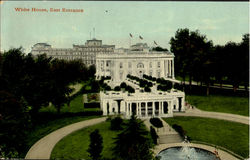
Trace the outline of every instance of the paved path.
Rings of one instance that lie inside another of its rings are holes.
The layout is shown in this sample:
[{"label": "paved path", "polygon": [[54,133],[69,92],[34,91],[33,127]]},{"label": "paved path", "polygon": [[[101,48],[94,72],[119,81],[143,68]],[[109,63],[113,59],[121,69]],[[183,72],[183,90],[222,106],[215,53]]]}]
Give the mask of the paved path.
[{"label": "paved path", "polygon": [[58,142],[64,137],[68,135],[73,132],[83,128],[86,127],[102,122],[106,121],[106,117],[101,117],[103,118],[98,118],[87,120],[82,121],[77,123],[72,124],[57,130],[49,134],[37,142],[31,147],[26,156],[25,159],[50,159],[51,153],[53,149],[57,142]]},{"label": "paved path", "polygon": [[[187,145],[183,143],[172,143],[170,144],[161,144],[156,146],[154,150],[154,153],[157,154],[161,151],[165,149],[173,147],[182,146]],[[218,148],[218,153],[221,159],[222,160],[239,160],[239,159],[226,152],[219,149]],[[200,148],[213,152],[215,151],[215,148],[213,147],[201,144],[189,143],[188,146],[197,147],[195,148]]]},{"label": "paved path", "polygon": [[249,125],[249,117],[245,116],[238,115],[234,114],[225,113],[215,112],[202,111],[196,108],[193,109],[189,108],[190,109],[186,109],[185,113],[175,113],[172,115],[177,116],[190,116],[201,117],[212,118],[224,120],[236,122],[245,124]]}]

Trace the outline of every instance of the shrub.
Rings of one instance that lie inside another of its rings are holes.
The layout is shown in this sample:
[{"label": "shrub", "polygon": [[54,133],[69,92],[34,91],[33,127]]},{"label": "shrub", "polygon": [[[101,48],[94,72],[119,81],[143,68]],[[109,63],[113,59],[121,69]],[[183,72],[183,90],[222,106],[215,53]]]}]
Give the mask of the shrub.
[{"label": "shrub", "polygon": [[145,87],[147,83],[148,82],[144,80],[140,80],[140,82],[139,86],[141,87]]},{"label": "shrub", "polygon": [[120,91],[121,90],[120,86],[117,86],[113,89],[116,91]]},{"label": "shrub", "polygon": [[128,85],[126,88],[126,90],[130,93],[135,93],[135,89],[132,87]]},{"label": "shrub", "polygon": [[95,103],[84,103],[84,108],[100,108],[100,103],[99,103],[93,102]]},{"label": "shrub", "polygon": [[144,88],[145,92],[151,92],[151,89],[147,86],[146,88],[145,86],[145,90]]},{"label": "shrub", "polygon": [[173,123],[172,128],[176,130],[175,131],[179,133],[181,137],[183,137],[184,139],[185,133],[185,132],[182,127],[176,124],[174,124]]},{"label": "shrub", "polygon": [[163,125],[162,121],[158,118],[150,118],[150,123],[155,127],[159,128],[163,127]]},{"label": "shrub", "polygon": [[181,84],[177,83],[175,83],[174,86],[175,89],[179,90],[183,90],[183,86]]},{"label": "shrub", "polygon": [[157,134],[155,130],[151,125],[150,127],[150,134],[154,144],[156,145],[157,144],[157,140],[159,136]]},{"label": "shrub", "polygon": [[116,117],[113,119],[111,119],[111,123],[109,124],[111,124],[110,129],[113,130],[121,130],[122,128],[123,119],[120,117]]},{"label": "shrub", "polygon": [[152,87],[153,85],[153,83],[152,82],[148,82],[147,85],[148,87]]},{"label": "shrub", "polygon": [[152,77],[152,81],[156,81],[156,78],[154,77]]},{"label": "shrub", "polygon": [[125,82],[123,82],[120,84],[120,88],[126,88],[127,86]]},{"label": "shrub", "polygon": [[107,85],[103,88],[107,91],[111,91],[111,87]]}]

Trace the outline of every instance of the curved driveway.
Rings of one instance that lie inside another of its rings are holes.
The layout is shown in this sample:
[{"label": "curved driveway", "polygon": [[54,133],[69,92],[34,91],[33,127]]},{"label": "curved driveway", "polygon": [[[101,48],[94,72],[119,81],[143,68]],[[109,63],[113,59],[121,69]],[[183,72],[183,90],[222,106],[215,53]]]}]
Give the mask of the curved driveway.
[{"label": "curved driveway", "polygon": [[[53,149],[57,142],[59,142],[62,138],[75,131],[98,123],[103,122],[106,120],[106,116],[101,118],[97,118],[83,121],[66,126],[51,133],[41,139],[32,146],[28,152],[25,158],[26,159],[50,159],[50,156]],[[245,124],[249,125],[249,117],[239,115],[223,113],[202,111],[195,108],[193,109],[187,109],[185,113],[174,113],[174,116],[189,116],[202,117],[219,119],[236,122]]]},{"label": "curved driveway", "polygon": [[103,118],[97,118],[83,121],[69,125],[55,131],[49,134],[37,142],[31,147],[26,156],[25,159],[50,159],[50,156],[53,149],[57,142],[59,142],[62,138],[75,131],[98,123],[103,122],[106,120],[106,117],[101,117]]},{"label": "curved driveway", "polygon": [[175,113],[172,115],[177,116],[192,116],[196,117],[211,118],[224,120],[236,122],[245,124],[249,125],[249,117],[245,116],[238,115],[234,114],[224,113],[218,112],[214,112],[202,111],[196,108],[193,109],[189,108],[191,109],[187,109],[185,113]]}]

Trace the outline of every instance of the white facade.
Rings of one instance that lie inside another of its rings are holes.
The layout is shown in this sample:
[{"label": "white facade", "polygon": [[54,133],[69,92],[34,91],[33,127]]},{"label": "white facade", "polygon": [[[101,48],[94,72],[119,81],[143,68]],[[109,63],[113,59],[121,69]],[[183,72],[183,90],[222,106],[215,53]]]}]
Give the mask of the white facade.
[{"label": "white facade", "polygon": [[113,85],[118,85],[125,80],[128,74],[136,76],[142,78],[143,74],[144,74],[158,78],[162,77],[165,78],[169,78],[174,79],[174,55],[169,52],[155,52],[151,51],[147,52],[139,51],[128,51],[130,52],[120,53],[104,54],[100,54],[96,56],[96,75],[97,79],[103,76],[111,76]]},{"label": "white facade", "polygon": [[[138,83],[129,81],[127,77],[128,74],[139,77],[139,78],[143,78],[143,74],[158,78],[162,78],[169,79],[175,81],[174,70],[174,55],[169,52],[165,52],[149,51],[148,47],[144,44],[140,45],[134,45],[132,49],[128,50],[121,51],[121,49],[118,53],[106,54],[100,54],[96,56],[96,78],[98,79],[102,77],[110,76],[111,78],[108,84],[112,87],[119,86],[123,82],[131,86],[135,89],[135,93],[130,93],[123,91],[116,92],[114,91],[110,91],[100,92],[101,106],[104,115],[121,114],[128,118],[134,113],[140,118],[149,117],[169,117],[173,116],[173,111],[180,112],[185,110],[184,106],[185,98],[185,93],[174,89],[165,92],[157,90],[157,84],[154,83],[153,87],[151,87],[151,92],[141,92],[142,89],[138,86]],[[138,46],[143,46],[139,49]]]},{"label": "white facade", "polygon": [[154,93],[141,93],[138,91],[132,94],[128,94],[127,92],[117,92],[113,91],[103,92],[100,93],[101,103],[101,108],[103,112],[104,115],[108,115],[121,114],[128,118],[134,113],[137,117],[141,118],[154,117],[172,117],[174,111],[179,112],[181,112],[185,110],[184,105],[185,100],[185,96],[184,92],[171,90],[173,91],[167,92],[162,92],[158,91]]},{"label": "white facade", "polygon": [[73,48],[52,48],[52,46],[48,44],[44,43],[38,43],[33,46],[32,49],[31,53],[34,55],[42,54],[46,54],[48,56],[55,58],[67,60],[81,59],[86,65],[91,65],[96,63],[96,55],[100,53],[104,53],[108,54],[110,53],[114,53],[115,45],[102,45],[102,40],[93,39],[91,40],[86,40],[88,41],[84,44],[86,45],[73,45]]}]

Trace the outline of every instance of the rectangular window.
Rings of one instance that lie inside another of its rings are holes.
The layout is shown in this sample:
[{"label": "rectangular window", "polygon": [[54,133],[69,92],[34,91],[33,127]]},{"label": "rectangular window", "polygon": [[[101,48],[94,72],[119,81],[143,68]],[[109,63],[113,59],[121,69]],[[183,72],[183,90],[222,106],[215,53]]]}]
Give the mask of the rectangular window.
[{"label": "rectangular window", "polygon": [[131,68],[132,66],[131,62],[128,63],[128,68]]},{"label": "rectangular window", "polygon": [[123,74],[121,71],[120,76],[120,80],[122,80]]},{"label": "rectangular window", "polygon": [[120,68],[123,68],[123,65],[121,61],[120,64]]},{"label": "rectangular window", "polygon": [[161,74],[160,70],[159,72],[158,70],[158,78],[160,78]]},{"label": "rectangular window", "polygon": [[158,62],[158,68],[160,68],[160,62]]},{"label": "rectangular window", "polygon": [[149,65],[150,68],[152,68],[152,62],[150,62]]}]

